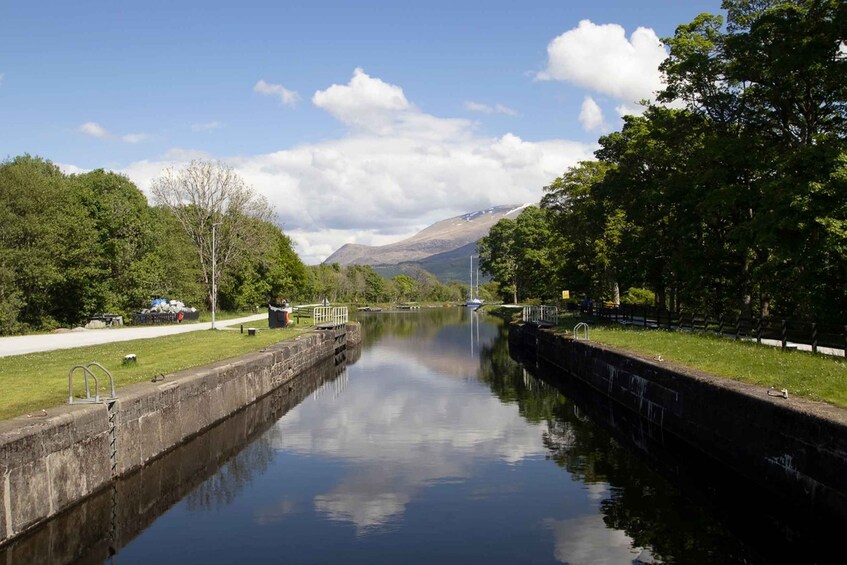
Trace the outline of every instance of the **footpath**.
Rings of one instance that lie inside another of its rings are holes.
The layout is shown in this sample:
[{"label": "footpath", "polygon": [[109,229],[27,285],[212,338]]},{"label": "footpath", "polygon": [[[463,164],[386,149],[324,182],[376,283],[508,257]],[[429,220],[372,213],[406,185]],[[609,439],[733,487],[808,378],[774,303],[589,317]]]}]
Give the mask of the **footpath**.
[{"label": "footpath", "polygon": [[[0,357],[5,357],[30,353],[74,348],[107,343],[152,338],[211,329],[211,322],[140,327],[131,327],[76,330],[60,333],[14,336],[0,338]],[[216,327],[233,326],[258,321],[267,318],[267,312],[234,319],[216,320]]]}]

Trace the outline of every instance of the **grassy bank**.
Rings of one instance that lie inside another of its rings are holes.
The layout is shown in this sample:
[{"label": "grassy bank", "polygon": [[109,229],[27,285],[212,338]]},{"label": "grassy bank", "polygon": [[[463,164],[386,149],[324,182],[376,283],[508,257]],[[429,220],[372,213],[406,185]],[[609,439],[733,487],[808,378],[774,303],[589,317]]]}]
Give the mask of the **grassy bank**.
[{"label": "grassy bank", "polygon": [[[256,336],[249,336],[236,330],[198,331],[158,338],[146,339],[0,358],[0,419],[38,412],[42,409],[66,403],[68,394],[68,371],[74,365],[97,361],[112,372],[117,387],[150,380],[155,376],[204,365],[241,355],[292,337],[306,330],[307,326],[271,330],[267,329],[267,319],[249,324],[259,329]],[[82,373],[78,370],[74,379],[77,397],[83,394]],[[123,357],[131,353],[137,354],[137,363],[122,365]],[[108,383],[100,379],[101,394],[107,391]]]},{"label": "grassy bank", "polygon": [[[785,388],[792,395],[829,403],[847,409],[847,359],[802,351],[788,350],[748,341],[738,341],[708,333],[658,330],[628,326],[592,319],[583,319],[566,314],[559,319],[559,331],[567,331],[569,336],[575,324],[581,321],[590,323],[590,340],[648,357],[702,371],[720,377],[779,390]],[[496,308],[490,311],[508,321],[520,320],[520,310]]]},{"label": "grassy bank", "polygon": [[725,378],[762,386],[788,390],[789,394],[826,402],[842,407],[847,408],[847,363],[843,357],[835,357],[799,351],[785,351],[775,347],[721,337],[711,334],[656,330],[591,323],[590,340],[608,345],[695,369]]}]

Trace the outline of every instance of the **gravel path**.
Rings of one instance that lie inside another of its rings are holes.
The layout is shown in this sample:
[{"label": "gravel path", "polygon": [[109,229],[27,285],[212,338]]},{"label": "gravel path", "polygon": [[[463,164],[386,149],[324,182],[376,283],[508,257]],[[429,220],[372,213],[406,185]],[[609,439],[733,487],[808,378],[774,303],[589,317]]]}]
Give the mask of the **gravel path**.
[{"label": "gravel path", "polygon": [[[178,324],[143,327],[133,327],[81,330],[70,331],[65,333],[16,336],[0,338],[0,357],[19,355],[28,353],[66,349],[113,342],[152,338],[195,331],[211,329],[211,322],[205,323]],[[233,326],[260,320],[267,318],[267,314],[263,313],[241,318],[222,320],[216,320],[216,327]]]}]

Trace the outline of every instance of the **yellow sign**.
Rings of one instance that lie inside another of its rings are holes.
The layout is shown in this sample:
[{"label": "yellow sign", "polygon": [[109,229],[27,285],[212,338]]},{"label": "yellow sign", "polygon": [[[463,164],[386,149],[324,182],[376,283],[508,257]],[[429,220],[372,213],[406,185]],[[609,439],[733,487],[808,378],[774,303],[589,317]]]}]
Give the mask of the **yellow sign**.
[{"label": "yellow sign", "polygon": [[570,294],[568,290],[563,290],[562,293],[562,298],[563,300],[567,300],[570,298]]}]

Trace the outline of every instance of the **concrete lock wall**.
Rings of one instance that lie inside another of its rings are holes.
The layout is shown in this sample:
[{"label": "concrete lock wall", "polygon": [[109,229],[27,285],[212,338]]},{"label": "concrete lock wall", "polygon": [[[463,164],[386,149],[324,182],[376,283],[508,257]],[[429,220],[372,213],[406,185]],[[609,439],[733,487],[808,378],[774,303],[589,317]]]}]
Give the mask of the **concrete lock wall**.
[{"label": "concrete lock wall", "polygon": [[[220,471],[221,464],[234,458],[239,464],[239,472],[249,475],[262,467],[260,459],[273,457],[273,434],[265,434],[280,417],[325,383],[333,381],[342,374],[345,366],[337,366],[332,358],[327,358],[299,374],[289,382],[210,428],[198,434],[137,470],[112,482],[110,487],[102,489],[44,524],[0,547],[0,563],[100,563],[129,543],[159,516],[188,494],[210,505],[220,501],[216,496],[203,490],[202,484],[211,476]],[[228,494],[237,491],[242,483],[238,481],[224,481]]]},{"label": "concrete lock wall", "polygon": [[769,396],[766,389],[649,359],[594,343],[567,338],[529,324],[515,324],[510,329],[510,340],[513,346],[532,351],[541,359],[563,370],[631,411],[768,489],[785,502],[842,520],[847,519],[847,412],[826,404],[793,397],[786,399]]},{"label": "concrete lock wall", "polygon": [[[322,329],[235,359],[175,373],[156,383],[141,383],[118,389],[118,399],[110,409],[104,404],[62,406],[48,410],[46,417],[20,418],[0,422],[0,546],[108,485],[115,479],[143,466],[197,434],[286,384],[303,371],[338,354],[338,337],[333,330]],[[360,325],[353,323],[347,325],[345,348],[361,342]]]}]

